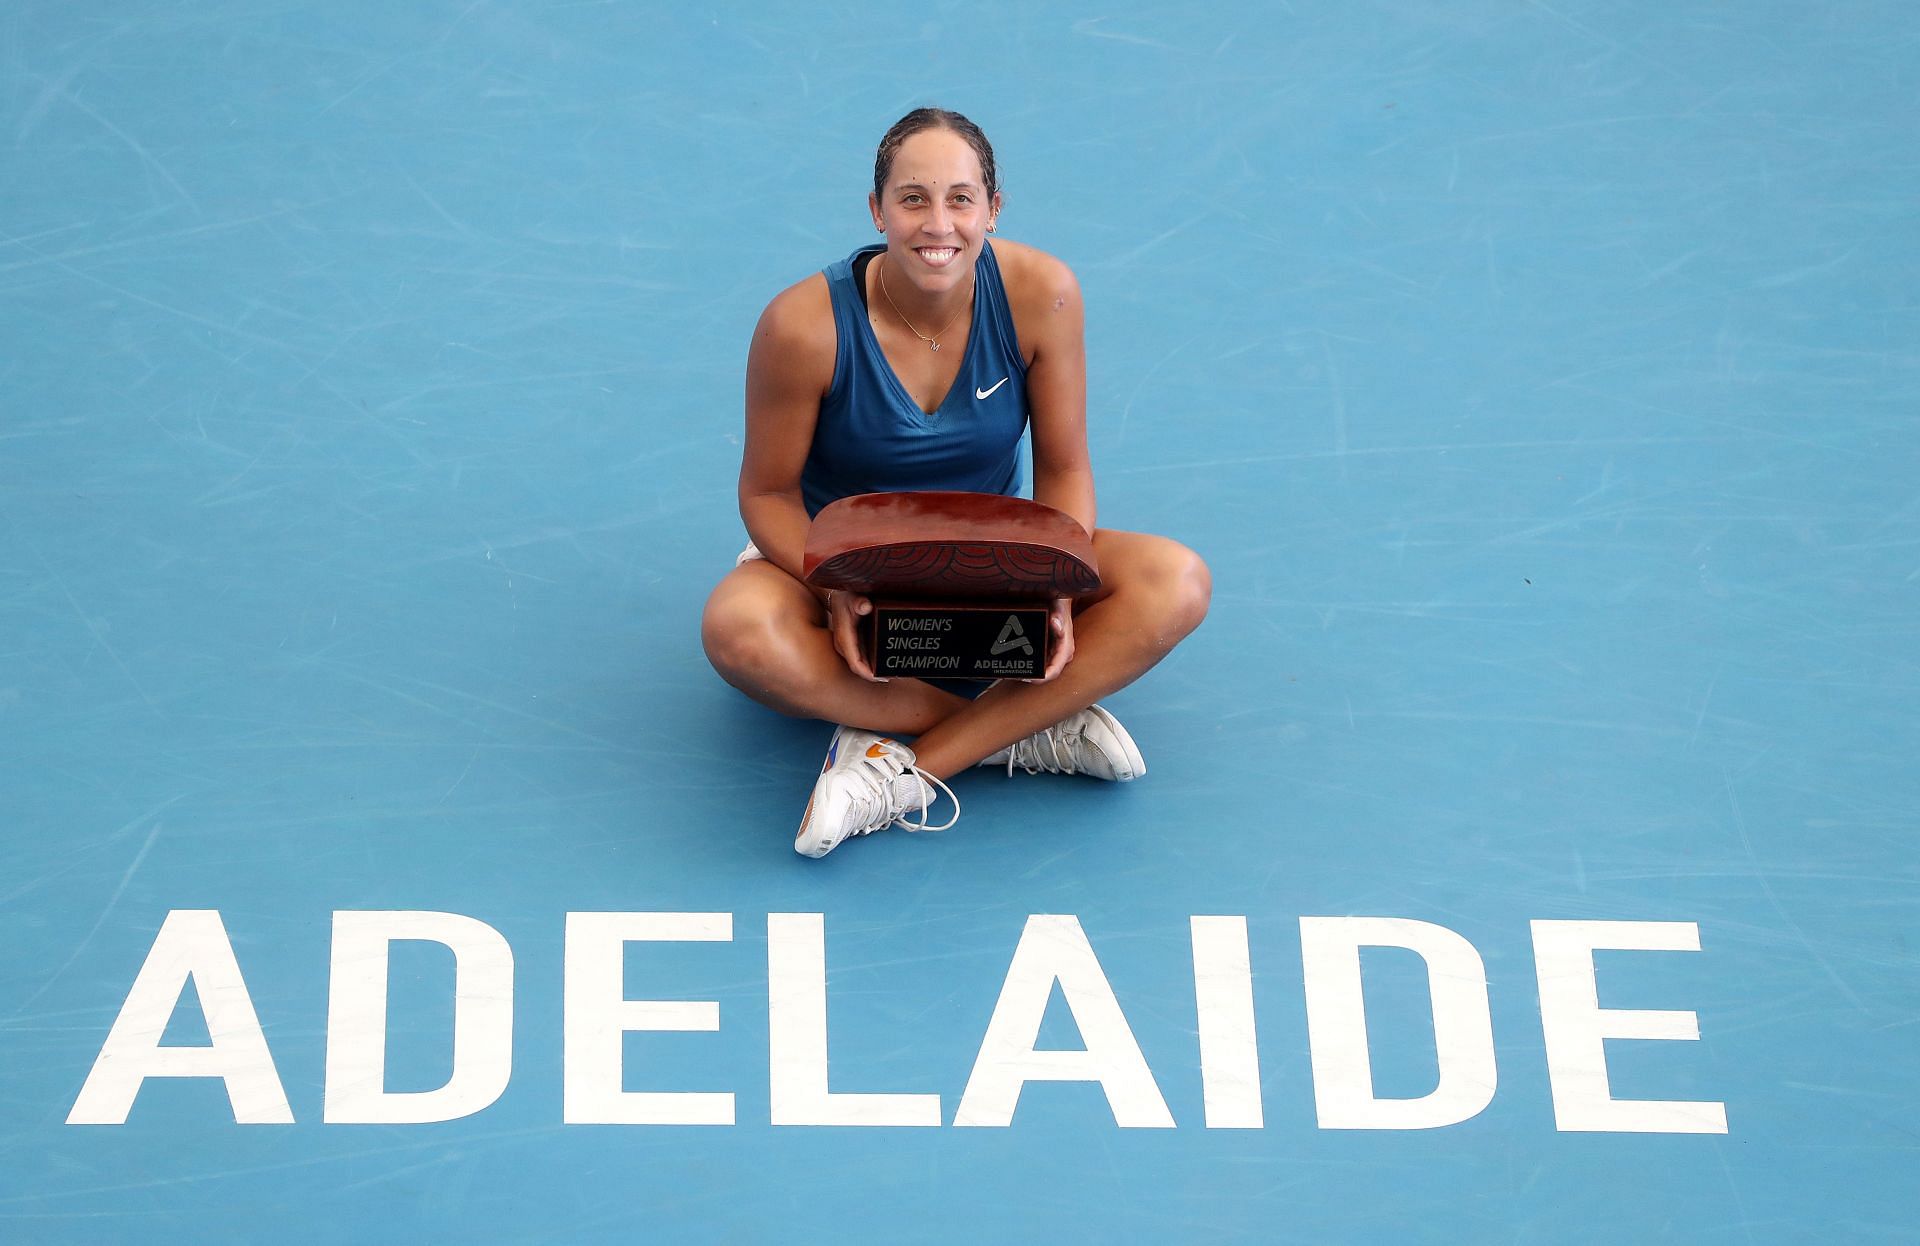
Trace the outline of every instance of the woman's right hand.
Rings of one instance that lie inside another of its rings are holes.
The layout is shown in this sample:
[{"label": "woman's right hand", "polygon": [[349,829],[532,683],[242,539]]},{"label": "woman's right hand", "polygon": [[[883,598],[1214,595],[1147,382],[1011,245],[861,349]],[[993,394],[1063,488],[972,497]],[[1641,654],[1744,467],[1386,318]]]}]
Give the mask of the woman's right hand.
[{"label": "woman's right hand", "polygon": [[859,640],[859,620],[872,613],[872,601],[864,595],[844,590],[835,590],[828,593],[829,630],[836,650],[851,671],[864,680],[877,683],[889,682],[875,674],[862,652]]}]

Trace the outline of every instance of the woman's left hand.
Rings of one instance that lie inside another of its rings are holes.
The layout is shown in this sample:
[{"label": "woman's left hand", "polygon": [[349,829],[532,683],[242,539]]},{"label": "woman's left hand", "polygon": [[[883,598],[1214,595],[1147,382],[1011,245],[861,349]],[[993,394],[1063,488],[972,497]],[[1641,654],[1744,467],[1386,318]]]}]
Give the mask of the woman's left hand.
[{"label": "woman's left hand", "polygon": [[1071,598],[1057,597],[1053,601],[1049,619],[1049,628],[1053,637],[1053,649],[1051,658],[1045,671],[1039,679],[1026,682],[1042,683],[1050,681],[1059,675],[1073,657],[1075,649]]}]

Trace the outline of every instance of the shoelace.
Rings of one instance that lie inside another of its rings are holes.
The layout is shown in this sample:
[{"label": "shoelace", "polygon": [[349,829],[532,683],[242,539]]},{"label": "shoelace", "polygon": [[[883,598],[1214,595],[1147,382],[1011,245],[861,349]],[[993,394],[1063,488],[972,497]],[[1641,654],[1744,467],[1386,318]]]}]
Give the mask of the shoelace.
[{"label": "shoelace", "polygon": [[1046,728],[1034,735],[1017,742],[1010,748],[1007,761],[1007,774],[1011,776],[1016,765],[1029,774],[1047,773],[1068,774],[1079,773],[1072,756],[1072,749],[1078,738],[1066,739],[1064,733],[1057,736],[1054,728]]},{"label": "shoelace", "polygon": [[[856,771],[865,790],[854,798],[860,823],[849,835],[865,835],[898,821],[902,828],[912,832],[943,831],[957,824],[960,809],[957,797],[943,781],[906,760],[906,753],[890,739],[880,744],[890,765],[862,766]],[[940,826],[929,825],[930,800],[919,805],[920,822],[907,821],[904,812],[894,813],[891,790],[895,779],[903,774],[912,774],[924,783],[946,795],[954,807],[952,816]]]}]

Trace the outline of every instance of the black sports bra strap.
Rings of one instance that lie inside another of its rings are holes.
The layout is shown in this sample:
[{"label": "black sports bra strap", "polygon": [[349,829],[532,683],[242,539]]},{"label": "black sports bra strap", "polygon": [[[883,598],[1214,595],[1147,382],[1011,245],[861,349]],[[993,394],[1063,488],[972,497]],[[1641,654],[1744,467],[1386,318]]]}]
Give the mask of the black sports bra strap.
[{"label": "black sports bra strap", "polygon": [[863,307],[869,307],[869,298],[865,276],[866,271],[879,252],[865,252],[856,256],[850,268],[854,288]]}]

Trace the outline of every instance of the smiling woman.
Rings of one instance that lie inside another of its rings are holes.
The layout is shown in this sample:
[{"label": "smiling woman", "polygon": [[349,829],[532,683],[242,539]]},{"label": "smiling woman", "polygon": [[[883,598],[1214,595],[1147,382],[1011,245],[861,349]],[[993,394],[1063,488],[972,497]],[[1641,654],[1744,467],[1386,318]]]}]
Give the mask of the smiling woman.
[{"label": "smiling woman", "polygon": [[[1019,242],[990,242],[1003,203],[991,146],[979,128],[958,113],[923,107],[897,121],[879,145],[868,209],[884,243],[866,246],[776,296],[760,318],[749,354],[746,382],[746,437],[738,499],[751,544],[706,603],[702,634],[709,660],[730,684],[777,711],[839,724],[795,841],[797,852],[823,856],[843,840],[894,825],[931,830],[928,809],[953,775],[979,764],[1128,781],[1146,772],[1139,749],[1121,724],[1095,701],[1137,680],[1198,625],[1207,610],[1211,578],[1197,554],[1166,538],[1098,527],[1086,434],[1083,310],[1077,281],[1064,262]],[[838,498],[864,493],[938,489],[1012,495],[1023,491],[1023,442],[1031,439],[1033,498],[1068,514],[1091,534],[1103,585],[1098,593],[1053,604],[1054,657],[1041,680],[1002,680],[972,699],[925,680],[877,678],[858,649],[855,624],[873,605],[858,593],[818,593],[800,579],[809,519]]]}]

